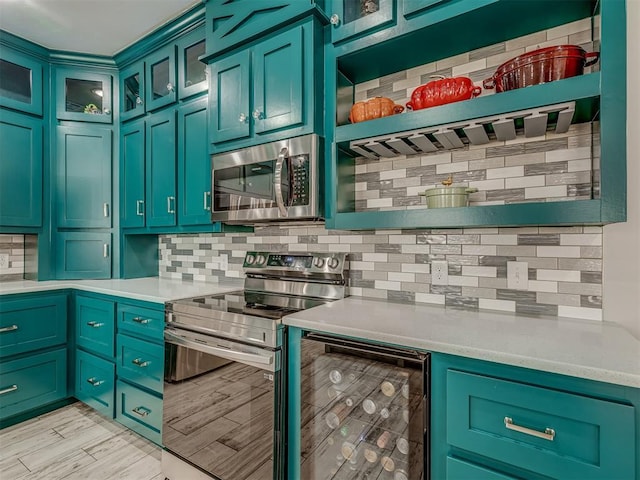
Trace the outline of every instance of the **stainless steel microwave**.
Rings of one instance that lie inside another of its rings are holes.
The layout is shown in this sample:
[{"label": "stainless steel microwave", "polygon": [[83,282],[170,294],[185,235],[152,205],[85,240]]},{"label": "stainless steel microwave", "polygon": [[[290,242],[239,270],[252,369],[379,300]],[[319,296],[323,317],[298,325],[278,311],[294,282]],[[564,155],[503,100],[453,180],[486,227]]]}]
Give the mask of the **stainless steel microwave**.
[{"label": "stainless steel microwave", "polygon": [[297,220],[313,221],[323,219],[323,204],[321,199],[322,185],[320,170],[322,146],[322,139],[316,135],[308,135],[227,152],[212,156],[212,220],[230,223],[250,223]]}]

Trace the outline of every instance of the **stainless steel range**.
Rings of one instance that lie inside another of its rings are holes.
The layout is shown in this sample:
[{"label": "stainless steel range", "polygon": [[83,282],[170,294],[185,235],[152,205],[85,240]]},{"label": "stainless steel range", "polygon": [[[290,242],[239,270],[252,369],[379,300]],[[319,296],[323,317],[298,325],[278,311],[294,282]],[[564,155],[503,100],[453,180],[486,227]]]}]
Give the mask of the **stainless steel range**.
[{"label": "stainless steel range", "polygon": [[286,375],[286,331],[280,319],[285,315],[345,297],[347,293],[347,254],[327,253],[287,253],[247,252],[243,265],[246,276],[243,291],[177,300],[166,304],[164,409],[162,437],[164,448],[162,455],[163,474],[170,480],[198,479],[243,480],[286,479],[285,457]]}]

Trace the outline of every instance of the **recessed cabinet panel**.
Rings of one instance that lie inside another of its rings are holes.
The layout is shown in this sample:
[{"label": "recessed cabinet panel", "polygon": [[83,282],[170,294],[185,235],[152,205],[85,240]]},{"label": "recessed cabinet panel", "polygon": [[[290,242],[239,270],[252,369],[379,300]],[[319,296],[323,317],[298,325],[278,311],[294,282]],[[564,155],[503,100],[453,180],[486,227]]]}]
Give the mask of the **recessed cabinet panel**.
[{"label": "recessed cabinet panel", "polygon": [[107,233],[81,232],[60,232],[57,236],[56,261],[56,279],[104,279],[111,278],[111,234]]},{"label": "recessed cabinet panel", "polygon": [[171,46],[164,48],[146,58],[146,110],[150,111],[168,105],[176,101],[177,97],[176,76],[176,59],[175,46]]},{"label": "recessed cabinet panel", "polygon": [[128,67],[120,72],[120,119],[124,121],[137,117],[145,113],[145,108],[144,101],[145,97],[144,86],[144,62],[139,62]]},{"label": "recessed cabinet panel", "polygon": [[201,29],[198,30],[184,37],[178,44],[178,85],[179,99],[184,99],[196,94],[204,91],[208,89],[207,78],[207,65],[198,58],[205,54],[205,48],[204,31]]},{"label": "recessed cabinet panel", "polygon": [[56,93],[57,119],[102,123],[112,123],[112,79],[111,75],[67,69],[58,69],[56,76]]},{"label": "recessed cabinet panel", "polygon": [[120,206],[121,214],[120,219],[122,227],[144,227],[145,223],[145,123],[142,119],[123,126],[121,133],[120,166]]},{"label": "recessed cabinet panel", "polygon": [[76,365],[75,396],[81,401],[85,403],[108,418],[114,418],[115,372],[115,364],[80,350],[76,351]]},{"label": "recessed cabinet panel", "polygon": [[0,51],[0,106],[6,107],[37,115],[42,115],[43,75],[43,67],[38,61],[15,52],[8,48],[3,47]]},{"label": "recessed cabinet panel", "polygon": [[328,9],[331,25],[331,39],[332,43],[338,43],[390,25],[395,19],[395,0],[332,0]]}]

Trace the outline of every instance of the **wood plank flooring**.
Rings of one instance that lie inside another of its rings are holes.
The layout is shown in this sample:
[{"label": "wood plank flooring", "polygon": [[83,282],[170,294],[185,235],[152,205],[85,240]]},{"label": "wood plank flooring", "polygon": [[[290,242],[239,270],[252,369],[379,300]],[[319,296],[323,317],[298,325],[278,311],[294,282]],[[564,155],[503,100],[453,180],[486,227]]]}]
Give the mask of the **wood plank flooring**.
[{"label": "wood plank flooring", "polygon": [[160,448],[114,421],[106,419],[82,403],[78,402],[0,431],[0,479],[7,480],[163,480],[160,463]]}]

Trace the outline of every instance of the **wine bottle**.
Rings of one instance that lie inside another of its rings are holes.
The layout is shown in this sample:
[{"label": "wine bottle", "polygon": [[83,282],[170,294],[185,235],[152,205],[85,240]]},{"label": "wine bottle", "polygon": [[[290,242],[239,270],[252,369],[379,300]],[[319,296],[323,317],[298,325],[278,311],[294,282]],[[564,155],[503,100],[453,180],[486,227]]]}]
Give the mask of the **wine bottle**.
[{"label": "wine bottle", "polygon": [[379,448],[383,449],[388,445],[390,440],[391,440],[391,434],[392,433],[387,430],[386,430],[377,438],[376,443]]},{"label": "wine bottle", "polygon": [[328,412],[325,418],[327,424],[330,428],[334,429],[338,427],[344,420],[347,417],[349,408],[345,403],[338,403]]},{"label": "wine bottle", "polygon": [[402,469],[396,469],[394,473],[394,480],[408,480],[408,475],[406,471]]},{"label": "wine bottle", "polygon": [[366,444],[364,447],[364,458],[370,463],[376,463],[378,460],[378,454],[374,446],[372,445]]},{"label": "wine bottle", "polygon": [[399,452],[405,455],[409,454],[409,443],[407,439],[403,437],[399,437],[396,441],[396,447]]},{"label": "wine bottle", "polygon": [[389,397],[393,397],[395,394],[396,390],[394,386],[390,381],[386,380],[381,383],[380,388],[380,389],[385,396]]},{"label": "wine bottle", "polygon": [[393,472],[395,469],[395,463],[393,459],[389,456],[383,456],[381,459],[381,464],[384,470],[388,472]]}]

